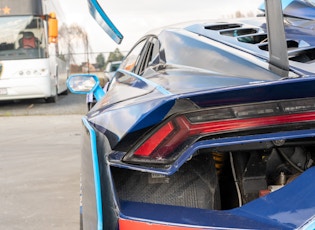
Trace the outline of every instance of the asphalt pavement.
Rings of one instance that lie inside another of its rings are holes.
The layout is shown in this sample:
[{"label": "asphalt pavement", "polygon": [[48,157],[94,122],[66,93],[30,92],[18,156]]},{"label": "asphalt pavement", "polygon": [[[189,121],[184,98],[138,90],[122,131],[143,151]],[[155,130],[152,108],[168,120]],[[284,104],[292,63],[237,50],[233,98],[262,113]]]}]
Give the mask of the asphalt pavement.
[{"label": "asphalt pavement", "polygon": [[23,100],[17,101],[0,101],[0,116],[20,116],[41,115],[54,115],[77,114],[85,114],[87,111],[87,107],[85,103],[85,95],[75,95],[69,92],[68,95],[59,95],[58,99],[56,103],[47,103],[42,99]]},{"label": "asphalt pavement", "polygon": [[79,218],[80,164],[81,134],[82,130],[81,119],[86,112],[85,98],[81,96],[75,96],[70,94],[66,96],[61,96],[56,104],[47,104],[38,100],[31,100],[20,102],[0,103],[0,229],[18,230],[29,230],[49,229],[66,230],[79,229]]}]

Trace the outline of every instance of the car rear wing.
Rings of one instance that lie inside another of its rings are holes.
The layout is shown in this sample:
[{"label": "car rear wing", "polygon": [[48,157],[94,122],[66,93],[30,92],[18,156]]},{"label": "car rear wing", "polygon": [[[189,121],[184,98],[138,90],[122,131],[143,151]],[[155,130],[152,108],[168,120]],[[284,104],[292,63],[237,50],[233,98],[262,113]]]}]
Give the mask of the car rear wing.
[{"label": "car rear wing", "polygon": [[269,61],[272,65],[276,67],[270,70],[281,76],[286,77],[288,76],[289,66],[287,46],[284,25],[282,9],[281,0],[265,0],[266,13],[267,29],[268,37],[269,57]]}]

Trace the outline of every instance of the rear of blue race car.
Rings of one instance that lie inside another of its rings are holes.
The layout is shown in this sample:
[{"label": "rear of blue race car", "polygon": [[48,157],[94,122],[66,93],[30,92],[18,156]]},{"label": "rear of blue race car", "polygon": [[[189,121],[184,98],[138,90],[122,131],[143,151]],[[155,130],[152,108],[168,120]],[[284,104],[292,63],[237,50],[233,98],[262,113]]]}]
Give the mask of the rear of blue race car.
[{"label": "rear of blue race car", "polygon": [[[308,28],[306,34],[302,30],[303,24],[294,17],[291,35],[302,34],[301,40],[298,35],[290,38],[297,47],[297,52],[285,39],[279,1],[267,0],[266,5],[267,25],[256,22],[260,27],[252,30],[245,27],[238,32],[259,33],[251,37],[250,42],[231,29],[242,27],[237,23],[208,27],[203,24],[197,27],[191,27],[181,32],[174,28],[161,34],[160,41],[155,35],[148,36],[128,55],[124,65],[111,81],[106,96],[98,85],[96,77],[91,75],[70,77],[67,84],[77,93],[93,92],[98,102],[83,119],[84,128],[82,158],[82,206],[81,213],[83,229],[157,230],[199,229],[315,229],[315,140],[315,89],[313,43],[313,30]],[[97,21],[101,17],[106,22],[99,24],[118,43],[123,39],[95,0],[89,0],[91,13]],[[200,59],[214,65],[214,69],[200,68]],[[212,47],[205,59],[206,43]],[[291,60],[304,63],[289,67]],[[184,57],[183,62],[176,63],[177,56]],[[180,56],[178,45],[185,44]],[[262,34],[266,26],[271,33]],[[247,80],[238,76],[253,78],[257,80]],[[310,5],[310,1],[303,1],[303,5]],[[266,70],[278,75],[265,74]],[[235,63],[239,63],[238,68],[233,68]],[[141,52],[134,56],[134,50]],[[223,38],[224,34],[234,35]],[[285,6],[293,1],[285,1]],[[263,43],[265,49],[258,48]],[[263,38],[257,42],[255,38]]]},{"label": "rear of blue race car", "polygon": [[241,87],[237,87],[227,90],[206,91],[177,96],[149,97],[156,94],[155,89],[133,101],[122,102],[107,106],[109,94],[82,120],[85,127],[82,156],[82,187],[83,196],[82,217],[84,229],[298,229],[314,229],[315,203],[314,165],[315,155],[315,86],[313,77]]}]

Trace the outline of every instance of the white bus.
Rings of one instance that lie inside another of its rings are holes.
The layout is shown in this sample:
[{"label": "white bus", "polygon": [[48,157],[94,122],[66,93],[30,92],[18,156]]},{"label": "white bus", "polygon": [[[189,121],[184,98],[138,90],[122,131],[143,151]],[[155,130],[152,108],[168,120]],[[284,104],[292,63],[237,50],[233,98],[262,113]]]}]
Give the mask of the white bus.
[{"label": "white bus", "polygon": [[0,26],[1,30],[0,37],[0,101],[11,100],[37,98],[43,98],[47,102],[56,102],[59,93],[67,93],[66,82],[68,76],[69,64],[67,60],[63,56],[59,55],[58,44],[58,23],[52,2],[54,0],[0,0]]}]

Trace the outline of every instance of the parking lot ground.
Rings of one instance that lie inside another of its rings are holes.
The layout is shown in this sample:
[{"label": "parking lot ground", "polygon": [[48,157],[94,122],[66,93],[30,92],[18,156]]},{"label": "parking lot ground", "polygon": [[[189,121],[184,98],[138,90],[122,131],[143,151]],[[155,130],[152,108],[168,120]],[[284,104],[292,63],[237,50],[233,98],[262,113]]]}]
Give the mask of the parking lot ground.
[{"label": "parking lot ground", "polygon": [[87,107],[85,101],[85,95],[75,95],[71,93],[67,95],[59,95],[58,99],[56,103],[45,103],[43,99],[32,99],[17,101],[18,102],[12,101],[0,101],[0,116],[24,116],[41,115],[45,115],[50,114],[48,115],[81,114],[85,114],[87,111]]},{"label": "parking lot ground", "polygon": [[8,116],[0,117],[0,229],[8,229],[13,230],[18,229],[29,230],[46,229],[75,230],[79,229],[79,216],[80,166],[81,130],[82,132],[81,119],[82,115],[42,115],[40,116]]}]

